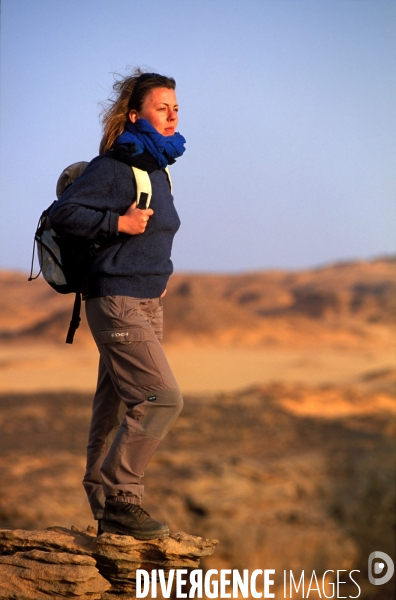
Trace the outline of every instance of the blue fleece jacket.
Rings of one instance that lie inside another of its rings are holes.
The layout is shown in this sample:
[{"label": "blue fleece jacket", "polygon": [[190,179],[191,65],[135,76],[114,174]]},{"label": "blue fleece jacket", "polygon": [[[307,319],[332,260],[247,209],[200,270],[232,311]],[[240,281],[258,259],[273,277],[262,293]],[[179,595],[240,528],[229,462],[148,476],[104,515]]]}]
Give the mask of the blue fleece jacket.
[{"label": "blue fleece jacket", "polygon": [[[89,297],[99,297],[109,295],[123,295],[141,298],[152,298],[159,297],[165,289],[173,268],[171,260],[171,253],[173,238],[180,225],[180,221],[174,205],[166,173],[162,170],[155,170],[149,174],[152,186],[152,197],[150,206],[154,212],[148,222],[145,232],[141,234],[128,236],[121,234],[120,242],[102,251],[93,262],[89,275]],[[89,165],[84,172],[62,195],[50,211],[50,221],[53,228],[57,233],[95,240],[106,241],[118,237],[118,216],[124,214],[134,200],[136,191],[134,177],[130,166],[116,159],[111,153],[96,157]]]}]

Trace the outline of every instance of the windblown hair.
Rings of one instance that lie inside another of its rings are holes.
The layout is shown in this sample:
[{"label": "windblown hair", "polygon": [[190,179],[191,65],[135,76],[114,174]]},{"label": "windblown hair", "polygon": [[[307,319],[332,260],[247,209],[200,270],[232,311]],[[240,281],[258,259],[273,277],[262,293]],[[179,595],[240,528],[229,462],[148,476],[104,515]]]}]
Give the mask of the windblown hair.
[{"label": "windblown hair", "polygon": [[122,134],[129,119],[129,112],[133,109],[140,111],[146,96],[153,88],[164,87],[170,89],[175,89],[176,85],[175,79],[154,73],[149,73],[143,72],[140,68],[136,68],[132,74],[124,77],[116,78],[113,87],[113,92],[109,99],[103,105],[103,110],[101,114],[101,118],[103,130],[103,134],[98,153],[103,154],[111,150],[117,137]]}]

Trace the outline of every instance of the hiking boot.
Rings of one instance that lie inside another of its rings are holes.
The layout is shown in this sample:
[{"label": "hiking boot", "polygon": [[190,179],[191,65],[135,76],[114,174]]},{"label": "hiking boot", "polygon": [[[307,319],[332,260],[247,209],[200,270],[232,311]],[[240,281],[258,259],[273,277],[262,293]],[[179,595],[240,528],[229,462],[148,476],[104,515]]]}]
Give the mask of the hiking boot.
[{"label": "hiking boot", "polygon": [[104,511],[104,515],[101,521],[101,531],[106,532],[132,536],[138,539],[146,540],[165,537],[169,535],[169,529],[167,525],[159,522],[151,518],[149,514],[141,506],[129,503],[121,502],[112,502],[106,501]]}]

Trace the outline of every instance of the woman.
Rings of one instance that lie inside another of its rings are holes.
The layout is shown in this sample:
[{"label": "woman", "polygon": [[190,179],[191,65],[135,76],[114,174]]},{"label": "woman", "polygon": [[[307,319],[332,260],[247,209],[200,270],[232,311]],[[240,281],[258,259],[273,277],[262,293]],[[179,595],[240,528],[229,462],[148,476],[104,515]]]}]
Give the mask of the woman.
[{"label": "woman", "polygon": [[[100,153],[55,205],[50,214],[51,225],[58,233],[78,236],[103,242],[120,237],[120,243],[106,246],[94,261],[90,269],[86,302],[87,319],[100,354],[97,389],[95,393],[87,452],[87,468],[83,483],[95,518],[99,521],[98,534],[103,531],[131,535],[139,539],[149,539],[168,536],[168,526],[153,519],[140,506],[144,488],[141,482],[146,464],[182,409],[182,396],[160,344],[162,336],[162,298],[166,292],[167,281],[173,270],[170,258],[173,238],[180,224],[171,193],[169,180],[164,168],[184,152],[184,138],[177,132],[178,112],[174,79],[137,70],[133,75],[118,81],[114,84],[115,97],[111,100],[103,118],[104,133],[100,146]],[[148,171],[153,193],[150,208],[138,209],[134,199],[136,187],[131,166]]]}]

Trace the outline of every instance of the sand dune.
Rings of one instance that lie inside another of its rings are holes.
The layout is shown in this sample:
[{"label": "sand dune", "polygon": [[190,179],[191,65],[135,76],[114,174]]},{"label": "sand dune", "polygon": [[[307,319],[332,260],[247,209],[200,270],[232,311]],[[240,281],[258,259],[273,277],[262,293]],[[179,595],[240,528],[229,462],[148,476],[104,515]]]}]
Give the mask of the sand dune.
[{"label": "sand dune", "polygon": [[[372,373],[393,371],[395,345],[394,326],[396,278],[395,260],[390,258],[365,262],[345,263],[299,272],[262,272],[233,275],[206,275],[176,274],[172,276],[165,301],[165,346],[170,362],[184,392],[214,392],[274,381],[291,382],[354,384],[369,381]],[[89,391],[95,389],[97,354],[84,317],[73,346],[64,345],[64,341],[71,313],[73,297],[56,294],[42,279],[29,283],[25,274],[2,271],[0,275],[0,360],[1,376],[0,391],[62,390],[67,389]]]},{"label": "sand dune", "polygon": [[[311,342],[319,335],[345,342],[363,337],[370,339],[394,320],[396,305],[396,259],[389,258],[366,262],[342,263],[302,272],[274,271],[228,275],[212,275],[174,274],[170,279],[167,296],[164,301],[166,313],[166,337],[168,342],[203,341],[214,343],[258,344],[297,343],[300,335]],[[70,310],[73,300],[72,295],[63,296],[56,293],[41,279],[31,282],[22,274],[2,271],[0,275],[1,296],[0,313],[0,339],[38,339],[49,341],[62,341],[70,318]],[[76,339],[76,345],[86,344],[89,334],[84,322]]]}]

